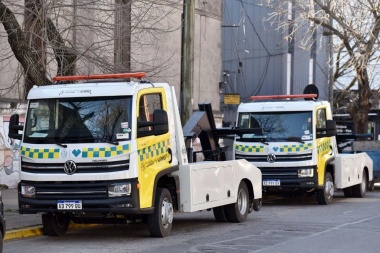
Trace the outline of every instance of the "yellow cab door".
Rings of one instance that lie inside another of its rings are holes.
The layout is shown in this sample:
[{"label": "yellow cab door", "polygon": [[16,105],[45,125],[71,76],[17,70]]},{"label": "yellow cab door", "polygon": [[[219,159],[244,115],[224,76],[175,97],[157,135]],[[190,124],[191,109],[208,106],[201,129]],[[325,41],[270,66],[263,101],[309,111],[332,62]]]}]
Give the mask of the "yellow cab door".
[{"label": "yellow cab door", "polygon": [[[317,155],[318,159],[317,163],[318,169],[317,167],[318,177],[318,185],[320,186],[324,185],[324,181],[326,170],[325,172],[326,167],[326,163],[331,159],[333,155],[332,148],[333,143],[331,141],[331,137],[321,137],[316,139],[317,147]],[[316,116],[316,128],[326,128],[327,115],[327,111],[325,106],[320,106],[322,107],[317,108],[315,118]]]},{"label": "yellow cab door", "polygon": [[163,110],[167,111],[167,107],[165,93],[163,88],[150,88],[139,91],[137,99],[137,106],[138,110],[137,115],[137,121],[139,126],[137,130],[138,167],[138,171],[140,188],[139,192],[140,196],[140,208],[145,208],[152,207],[152,203],[154,191],[154,183],[157,175],[164,170],[170,167],[170,162],[171,158],[170,151],[170,132],[157,134],[154,130],[155,126],[148,124],[154,121],[154,110]]}]

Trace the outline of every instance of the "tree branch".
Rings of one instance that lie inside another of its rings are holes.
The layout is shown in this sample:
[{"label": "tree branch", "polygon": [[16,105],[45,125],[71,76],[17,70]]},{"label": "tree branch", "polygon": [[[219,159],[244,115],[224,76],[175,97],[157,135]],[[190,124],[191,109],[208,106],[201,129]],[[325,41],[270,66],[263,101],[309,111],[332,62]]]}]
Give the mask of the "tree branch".
[{"label": "tree branch", "polygon": [[16,58],[20,63],[23,68],[28,79],[32,81],[35,85],[44,85],[53,83],[45,76],[44,66],[38,61],[36,56],[31,48],[27,46],[25,37],[17,20],[12,11],[4,5],[4,3],[0,1],[0,22],[3,24],[4,28],[8,35],[8,41],[11,48]]},{"label": "tree branch", "polygon": [[55,26],[50,18],[47,18],[46,23],[47,34],[48,38],[51,43],[57,63],[58,67],[57,71],[57,75],[67,76],[68,75],[74,75],[75,69],[75,63],[77,59],[77,53],[71,48],[65,45],[64,41]]}]

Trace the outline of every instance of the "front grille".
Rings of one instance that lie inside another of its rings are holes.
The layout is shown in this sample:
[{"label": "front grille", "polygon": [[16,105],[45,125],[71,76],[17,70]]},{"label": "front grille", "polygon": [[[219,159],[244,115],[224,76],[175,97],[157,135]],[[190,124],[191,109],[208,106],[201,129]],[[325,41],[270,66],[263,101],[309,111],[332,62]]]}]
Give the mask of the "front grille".
[{"label": "front grille", "polygon": [[[124,160],[122,161],[113,162],[91,163],[77,163],[77,169],[75,174],[94,173],[102,173],[124,171],[129,169],[129,160]],[[64,169],[64,163],[51,163],[47,164],[43,163],[35,163],[21,162],[21,171],[23,172],[41,174],[61,174],[65,173],[63,167]]]},{"label": "front grille", "polygon": [[[304,154],[292,154],[280,155],[276,155],[276,158],[275,163],[278,162],[290,162],[307,161],[312,159],[312,153],[306,153]],[[245,159],[250,162],[267,162],[267,155],[250,155],[236,154],[234,159]]]},{"label": "front grille", "polygon": [[298,170],[303,169],[314,169],[315,172],[315,166],[312,167],[260,167],[259,169],[261,170],[263,179],[291,179],[298,178]]},{"label": "front grille", "polygon": [[100,181],[70,182],[32,182],[22,181],[26,184],[30,184],[35,186],[36,194],[36,199],[43,200],[50,200],[73,199],[79,199],[83,200],[90,199],[105,199],[109,196],[107,196],[108,185],[111,183],[108,181]]}]

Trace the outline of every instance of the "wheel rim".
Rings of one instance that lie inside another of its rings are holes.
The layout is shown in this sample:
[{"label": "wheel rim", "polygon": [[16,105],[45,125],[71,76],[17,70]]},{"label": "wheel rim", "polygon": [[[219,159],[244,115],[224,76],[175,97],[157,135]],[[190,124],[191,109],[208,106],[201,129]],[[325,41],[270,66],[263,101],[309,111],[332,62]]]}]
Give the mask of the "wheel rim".
[{"label": "wheel rim", "polygon": [[331,199],[333,197],[334,191],[334,187],[333,183],[330,178],[328,178],[326,179],[325,190],[327,199]]},{"label": "wheel rim", "polygon": [[161,214],[162,223],[163,227],[167,228],[172,222],[173,220],[173,208],[172,203],[169,202],[167,198],[166,198],[163,200]]},{"label": "wheel rim", "polygon": [[240,189],[239,194],[238,192],[237,206],[240,213],[241,214],[245,214],[246,211],[248,206],[248,196],[246,191],[243,190],[245,189]]}]

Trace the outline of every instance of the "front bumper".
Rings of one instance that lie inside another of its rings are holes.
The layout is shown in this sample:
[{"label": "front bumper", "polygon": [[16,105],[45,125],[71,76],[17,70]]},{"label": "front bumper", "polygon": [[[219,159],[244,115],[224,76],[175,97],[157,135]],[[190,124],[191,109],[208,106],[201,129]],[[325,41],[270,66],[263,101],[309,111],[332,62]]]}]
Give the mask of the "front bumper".
[{"label": "front bumper", "polygon": [[[312,166],[310,167],[260,167],[262,174],[263,187],[267,189],[274,188],[318,188],[318,176],[316,166]],[[298,169],[313,169],[313,177],[298,177]]]},{"label": "front bumper", "polygon": [[[120,180],[116,181],[77,182],[41,182],[21,181],[18,187],[19,195],[19,214],[28,214],[54,212],[85,213],[96,213],[131,214],[151,213],[153,209],[141,210],[139,204],[139,192],[137,188],[137,179],[133,180],[129,180],[131,183],[131,196],[115,197],[108,197],[107,189],[110,184],[124,182]],[[80,200],[82,203],[82,209],[78,210],[57,210],[57,202],[60,200],[69,201]],[[35,198],[28,198],[21,195],[21,184],[24,183],[34,186],[36,191]]]}]

